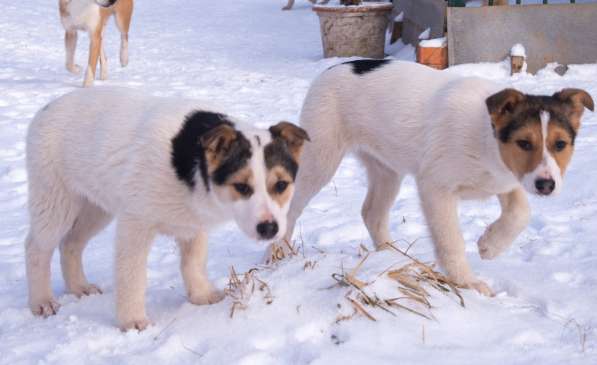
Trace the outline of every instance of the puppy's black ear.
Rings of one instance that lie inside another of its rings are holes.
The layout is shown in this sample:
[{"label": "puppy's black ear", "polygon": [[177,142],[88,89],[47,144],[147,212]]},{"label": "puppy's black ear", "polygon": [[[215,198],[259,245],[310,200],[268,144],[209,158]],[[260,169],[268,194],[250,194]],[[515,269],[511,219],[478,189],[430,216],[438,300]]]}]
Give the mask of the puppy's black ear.
[{"label": "puppy's black ear", "polygon": [[291,123],[283,121],[275,125],[270,127],[269,130],[271,134],[273,139],[279,138],[285,142],[291,154],[297,161],[300,156],[301,151],[302,153],[302,148],[305,141],[310,141],[310,138],[305,130]]},{"label": "puppy's black ear", "polygon": [[497,93],[492,95],[486,99],[486,104],[488,111],[491,116],[492,122],[495,127],[500,127],[500,123],[504,118],[502,117],[513,113],[517,104],[525,100],[525,95],[517,90],[511,88],[507,88]]},{"label": "puppy's black ear", "polygon": [[204,149],[209,172],[214,170],[219,166],[221,161],[228,153],[232,144],[238,137],[237,131],[229,124],[223,123],[214,127],[200,136],[199,141],[200,144]]}]

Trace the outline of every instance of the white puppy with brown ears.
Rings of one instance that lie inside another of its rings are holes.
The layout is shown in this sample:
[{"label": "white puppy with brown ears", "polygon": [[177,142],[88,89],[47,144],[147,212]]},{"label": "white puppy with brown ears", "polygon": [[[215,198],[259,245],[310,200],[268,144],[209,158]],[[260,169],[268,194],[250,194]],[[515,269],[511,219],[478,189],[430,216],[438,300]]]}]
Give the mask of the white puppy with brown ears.
[{"label": "white puppy with brown ears", "polygon": [[458,223],[458,202],[462,199],[482,199],[497,195],[502,208],[501,216],[489,226],[478,242],[480,256],[489,260],[504,251],[527,225],[530,212],[525,191],[544,196],[559,192],[562,187],[562,178],[571,157],[584,108],[594,109],[593,100],[587,92],[576,89],[565,89],[550,96],[532,96],[477,78],[463,78],[413,63],[384,60],[359,60],[336,66],[323,73],[311,86],[302,109],[301,125],[310,135],[312,142],[305,147],[288,218],[288,228],[285,239],[289,241],[296,220],[310,199],[332,178],[342,159],[348,152],[354,152],[366,167],[370,187],[361,211],[364,222],[376,247],[382,248],[392,241],[389,232],[389,210],[393,205],[403,178],[408,174],[415,175],[423,210],[434,242],[437,259],[450,278],[464,287],[473,288],[486,295],[493,294],[489,286],[476,278],[465,257],[465,243]]},{"label": "white puppy with brown ears", "polygon": [[110,17],[115,16],[116,24],[121,33],[120,61],[123,68],[128,64],[128,35],[133,9],[133,0],[59,0],[59,9],[61,21],[65,30],[66,69],[72,73],[79,74],[80,68],[74,61],[77,39],[77,31],[82,30],[88,32],[90,42],[87,68],[84,79],[83,86],[91,86],[94,82],[97,65],[99,59],[101,68],[100,77],[104,81],[107,77],[107,61],[104,51],[102,39],[104,29]]},{"label": "white puppy with brown ears", "polygon": [[117,221],[115,277],[117,313],[119,327],[143,329],[149,324],[145,311],[146,261],[153,238],[158,234],[174,236],[181,250],[181,269],[189,300],[195,304],[215,303],[222,295],[211,286],[206,273],[207,233],[221,223],[234,220],[243,232],[251,238],[262,240],[279,239],[286,231],[286,218],[303,142],[309,138],[303,130],[287,122],[281,122],[267,130],[254,129],[235,122],[226,115],[211,111],[195,101],[151,97],[125,89],[111,88],[95,88],[76,91],[53,101],[39,112],[30,125],[27,138],[27,165],[29,188],[30,231],[26,240],[26,257],[30,307],[34,314],[46,316],[55,314],[58,308],[50,287],[50,262],[54,249],[60,245],[62,271],[68,292],[79,296],[101,292],[86,280],[82,264],[82,253],[86,243],[115,217]]}]

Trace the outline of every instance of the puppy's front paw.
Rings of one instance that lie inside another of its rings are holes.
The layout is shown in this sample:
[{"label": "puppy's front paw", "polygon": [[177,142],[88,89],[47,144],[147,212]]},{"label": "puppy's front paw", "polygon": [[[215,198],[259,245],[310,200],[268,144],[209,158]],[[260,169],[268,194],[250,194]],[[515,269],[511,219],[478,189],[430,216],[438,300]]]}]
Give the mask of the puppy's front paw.
[{"label": "puppy's front paw", "polygon": [[36,300],[30,303],[30,308],[33,314],[37,316],[41,316],[45,318],[57,314],[58,310],[60,306],[56,300],[52,298],[48,298],[41,300]]},{"label": "puppy's front paw", "polygon": [[151,323],[147,318],[143,318],[141,319],[125,321],[124,324],[120,324],[120,329],[124,332],[126,332],[130,330],[136,330],[140,332],[141,331],[145,330]]},{"label": "puppy's front paw", "polygon": [[79,75],[82,69],[80,68],[82,67],[76,64],[72,64],[74,65],[67,65],[66,67],[69,72],[76,75]]},{"label": "puppy's front paw", "polygon": [[463,285],[466,288],[475,290],[481,294],[488,297],[493,297],[496,295],[495,294],[489,285],[482,281],[478,280],[479,281],[470,282]]},{"label": "puppy's front paw", "polygon": [[481,258],[487,260],[493,259],[501,254],[510,244],[505,240],[497,234],[495,229],[493,226],[489,226],[484,233],[479,239],[477,243],[478,247],[478,251]]},{"label": "puppy's front paw", "polygon": [[214,304],[221,301],[226,295],[221,291],[213,288],[203,293],[197,293],[189,296],[189,301],[193,304],[197,305]]}]

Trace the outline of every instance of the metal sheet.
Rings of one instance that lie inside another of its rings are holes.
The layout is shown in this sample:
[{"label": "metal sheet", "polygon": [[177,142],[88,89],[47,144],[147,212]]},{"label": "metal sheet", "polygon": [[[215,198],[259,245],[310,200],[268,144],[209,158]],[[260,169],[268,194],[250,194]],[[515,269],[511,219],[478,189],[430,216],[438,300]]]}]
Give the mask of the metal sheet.
[{"label": "metal sheet", "polygon": [[448,44],[450,65],[466,63],[491,62],[499,61],[507,57],[512,46],[518,42],[524,45],[527,55],[528,72],[534,73],[552,61],[567,65],[568,64],[597,63],[597,4],[563,4],[561,5],[540,5],[463,8],[448,8]]},{"label": "metal sheet", "polygon": [[399,0],[396,4],[397,9],[396,13],[404,12],[404,16],[402,34],[402,42],[417,46],[419,35],[430,27],[430,38],[444,37],[446,6],[445,0]]}]

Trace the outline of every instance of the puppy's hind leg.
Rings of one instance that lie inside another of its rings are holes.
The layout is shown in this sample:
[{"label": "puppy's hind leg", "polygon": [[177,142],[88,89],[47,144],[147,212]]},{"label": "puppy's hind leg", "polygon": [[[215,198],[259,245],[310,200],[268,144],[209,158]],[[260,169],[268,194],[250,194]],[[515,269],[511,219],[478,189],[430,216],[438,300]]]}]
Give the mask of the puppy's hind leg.
[{"label": "puppy's hind leg", "polygon": [[[30,186],[29,204],[30,218],[30,230],[25,243],[26,259],[26,266],[29,295],[29,305],[32,312],[36,315],[40,315],[45,317],[56,314],[59,306],[53,296],[51,286],[51,261],[54,250],[64,238],[73,225],[75,218],[80,208],[78,202],[58,188],[46,185],[43,193]],[[30,184],[35,180],[35,176],[30,176]]]},{"label": "puppy's hind leg", "polygon": [[422,184],[418,180],[419,185],[418,187],[423,209],[434,244],[437,259],[440,265],[446,272],[449,278],[459,285],[463,287],[474,289],[486,296],[494,296],[493,292],[489,286],[476,278],[468,262],[465,252],[465,242],[459,227],[458,214],[458,198],[454,195],[448,192],[441,191],[441,189],[435,186],[427,186]]},{"label": "puppy's hind leg", "polygon": [[87,201],[86,201],[83,206],[72,227],[65,237],[60,246],[62,272],[65,282],[67,291],[79,297],[86,295],[101,293],[101,290],[95,285],[89,284],[84,273],[82,262],[82,257],[83,251],[89,240],[102,229],[111,221],[112,217],[99,207]]},{"label": "puppy's hind leg", "polygon": [[484,233],[478,241],[478,247],[481,258],[486,259],[492,259],[496,257],[509,247],[517,236],[522,232],[529,223],[530,215],[530,210],[526,194],[522,188],[518,188],[508,193],[498,195],[502,211],[500,217],[486,229]]},{"label": "puppy's hind leg", "polygon": [[156,232],[145,223],[134,218],[119,218],[117,227],[116,244],[115,276],[117,317],[120,328],[124,330],[133,329],[144,330],[150,323],[146,315],[145,304],[145,294],[147,277],[147,259],[152,242]]},{"label": "puppy's hind leg", "polygon": [[362,207],[362,217],[375,246],[379,250],[387,248],[387,244],[392,242],[389,231],[389,213],[399,192],[402,176],[386,166],[374,157],[364,152],[359,152],[358,156],[365,166],[367,171],[368,181],[368,190],[367,195]]},{"label": "puppy's hind leg", "polygon": [[81,67],[75,63],[75,54],[78,35],[76,30],[69,30],[65,32],[65,41],[66,63],[66,69],[70,72],[74,74],[79,74],[81,70]]},{"label": "puppy's hind leg", "polygon": [[90,32],[90,45],[88,62],[88,66],[86,71],[85,78],[83,84],[84,87],[88,87],[92,86],[95,79],[95,75],[98,61],[100,53],[102,46],[102,35],[101,28],[99,25],[94,31]]},{"label": "puppy's hind leg", "polygon": [[206,232],[200,232],[194,240],[177,240],[180,249],[181,259],[180,267],[189,300],[191,303],[199,305],[204,304],[212,304],[220,301],[223,297],[223,293],[215,289],[208,279],[206,268],[207,255],[208,251],[207,236]]},{"label": "puppy's hind leg", "polygon": [[102,42],[100,50],[100,80],[107,80],[108,76],[108,69],[107,58],[105,54],[105,50]]},{"label": "puppy's hind leg", "polygon": [[120,62],[122,67],[126,67],[129,61],[128,50],[128,35],[132,16],[133,8],[133,1],[121,1],[114,4],[115,12],[115,19],[117,27],[121,33]]},{"label": "puppy's hind leg", "polygon": [[265,256],[265,262],[269,263],[277,260],[278,258],[274,249],[276,246],[287,250],[287,245],[284,241],[290,244],[295,224],[297,220],[308,203],[325,185],[329,183],[337,170],[346,152],[346,147],[334,139],[329,132],[318,133],[307,130],[312,141],[305,143],[300,159],[298,173],[295,182],[295,190],[287,216],[287,227],[285,235],[281,242],[277,242],[269,246]]}]

